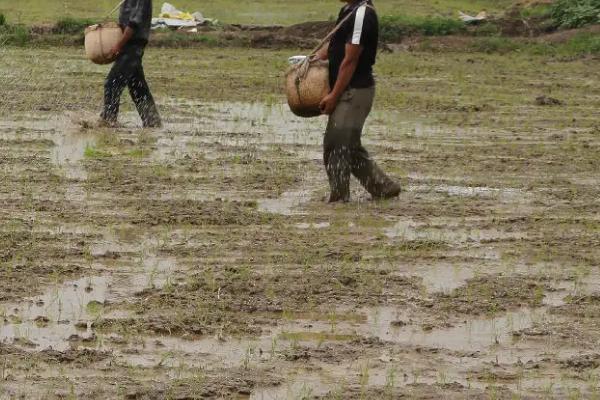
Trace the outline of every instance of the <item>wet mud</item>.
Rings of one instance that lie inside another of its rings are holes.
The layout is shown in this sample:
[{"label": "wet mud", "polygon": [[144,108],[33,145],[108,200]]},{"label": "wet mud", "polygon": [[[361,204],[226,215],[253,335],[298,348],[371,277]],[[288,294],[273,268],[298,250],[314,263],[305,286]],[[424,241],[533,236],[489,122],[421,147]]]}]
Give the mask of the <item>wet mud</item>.
[{"label": "wet mud", "polygon": [[[411,111],[382,102],[366,125],[365,144],[382,167],[400,180],[405,189],[398,199],[375,202],[353,181],[351,203],[326,205],[327,183],[320,158],[324,119],[302,120],[290,116],[282,100],[225,102],[197,100],[177,81],[184,94],[160,97],[165,126],[157,130],[140,130],[136,114],[125,106],[120,129],[93,128],[94,112],[79,93],[70,99],[80,111],[40,111],[31,82],[17,85],[12,78],[0,78],[11,97],[1,105],[0,130],[0,202],[0,399],[122,398],[127,399],[318,399],[413,398],[484,399],[593,398],[598,395],[597,374],[600,363],[596,342],[600,331],[598,191],[589,171],[598,171],[596,129],[588,125],[589,105],[566,102],[569,115],[577,116],[577,133],[568,133],[573,119],[524,108],[506,93],[501,114],[474,115],[456,106],[432,117],[426,108]],[[77,74],[66,79],[50,60],[41,58],[51,77],[63,76],[66,87],[81,90]],[[405,81],[416,100],[431,76]],[[156,79],[159,94],[166,90],[167,80]],[[592,73],[577,63],[574,74]],[[580,90],[571,79],[564,90]],[[425,55],[416,65],[435,63]],[[478,64],[466,64],[475,77]],[[500,90],[499,81],[485,83]],[[532,86],[540,83],[526,74]],[[491,128],[485,118],[496,118]]]}]

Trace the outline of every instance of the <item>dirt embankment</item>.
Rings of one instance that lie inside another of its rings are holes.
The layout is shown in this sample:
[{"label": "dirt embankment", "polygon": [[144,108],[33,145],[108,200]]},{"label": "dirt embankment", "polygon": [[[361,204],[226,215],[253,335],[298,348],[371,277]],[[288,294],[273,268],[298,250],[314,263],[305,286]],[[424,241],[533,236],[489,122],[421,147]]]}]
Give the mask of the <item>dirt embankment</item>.
[{"label": "dirt embankment", "polygon": [[[328,21],[312,21],[291,26],[271,25],[250,25],[234,24],[215,27],[211,26],[198,27],[195,31],[187,30],[161,30],[153,32],[151,44],[158,47],[236,46],[259,48],[312,48],[334,28],[334,22]],[[53,25],[44,24],[31,27],[30,32],[30,38],[32,43],[40,43],[82,46],[84,41],[83,32],[66,34]]]},{"label": "dirt embankment", "polygon": [[590,27],[558,31],[540,35],[532,36],[516,36],[508,37],[507,48],[487,48],[486,40],[492,41],[499,37],[487,37],[460,35],[453,35],[433,37],[418,36],[408,37],[398,43],[383,44],[385,50],[394,52],[397,51],[416,51],[420,50],[439,51],[470,51],[477,50],[485,52],[503,52],[510,51],[514,46],[530,44],[559,45],[567,43],[578,35],[587,34],[600,34],[600,25],[588,26]]},{"label": "dirt embankment", "polygon": [[[292,47],[305,48],[312,48],[333,29],[335,23],[328,21],[316,21],[303,23],[290,26],[263,26],[231,25],[227,26],[222,30],[205,32],[220,42],[243,43],[255,48],[288,48]],[[156,36],[160,41],[160,35]]]},{"label": "dirt embankment", "polygon": [[[560,44],[568,41],[580,33],[600,33],[600,25],[570,30],[558,30],[556,24],[546,16],[540,15],[524,17],[522,8],[517,5],[499,16],[477,25],[468,26],[454,34],[435,36],[426,35],[414,29],[395,29],[394,32],[406,32],[382,36],[383,47],[389,50],[416,50],[425,47],[434,50],[462,50],[477,47],[475,43],[487,39],[508,38],[516,42],[528,42],[550,44]],[[200,27],[194,30],[182,30],[176,31],[162,30],[154,32],[151,45],[157,47],[243,47],[276,49],[285,48],[294,48],[311,49],[334,28],[334,21],[311,21],[290,26],[273,25],[269,26],[233,24],[229,25]],[[57,26],[45,25],[32,27],[30,31],[31,42],[39,44],[64,45],[83,45],[83,34],[76,30],[71,34],[63,34]]]}]

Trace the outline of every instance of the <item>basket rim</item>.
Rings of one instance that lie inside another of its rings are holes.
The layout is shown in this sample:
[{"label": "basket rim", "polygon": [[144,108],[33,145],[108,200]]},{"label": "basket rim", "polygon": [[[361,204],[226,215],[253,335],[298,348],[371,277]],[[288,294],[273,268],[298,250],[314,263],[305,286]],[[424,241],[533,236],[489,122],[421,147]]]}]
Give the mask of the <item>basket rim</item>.
[{"label": "basket rim", "polygon": [[[329,61],[327,60],[314,60],[309,62],[311,67],[329,68]],[[291,64],[287,69],[285,73],[286,77],[293,73],[297,70],[303,65],[301,64]]]},{"label": "basket rim", "polygon": [[85,30],[85,34],[89,33],[90,32],[96,31],[102,28],[107,29],[121,29],[120,25],[114,22],[105,22],[103,23],[99,23],[88,26]]}]

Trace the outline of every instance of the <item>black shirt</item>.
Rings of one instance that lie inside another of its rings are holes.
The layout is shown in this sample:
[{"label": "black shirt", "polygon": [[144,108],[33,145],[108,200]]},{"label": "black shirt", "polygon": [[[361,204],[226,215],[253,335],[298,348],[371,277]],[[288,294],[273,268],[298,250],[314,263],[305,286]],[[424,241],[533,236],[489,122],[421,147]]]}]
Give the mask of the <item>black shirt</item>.
[{"label": "black shirt", "polygon": [[124,28],[128,26],[134,30],[134,34],[130,42],[146,44],[148,41],[150,35],[152,15],[152,0],[126,0],[120,8],[119,24]]},{"label": "black shirt", "polygon": [[379,28],[378,17],[373,7],[372,0],[365,2],[361,0],[355,3],[346,5],[340,12],[337,23],[338,25],[349,13],[353,14],[349,18],[336,33],[331,40],[329,47],[329,59],[330,81],[331,87],[333,88],[337,79],[340,67],[345,56],[345,48],[346,44],[353,44],[362,46],[363,50],[360,56],[356,70],[350,83],[350,87],[357,88],[368,88],[375,84],[372,68],[376,61],[376,57],[378,44]]}]

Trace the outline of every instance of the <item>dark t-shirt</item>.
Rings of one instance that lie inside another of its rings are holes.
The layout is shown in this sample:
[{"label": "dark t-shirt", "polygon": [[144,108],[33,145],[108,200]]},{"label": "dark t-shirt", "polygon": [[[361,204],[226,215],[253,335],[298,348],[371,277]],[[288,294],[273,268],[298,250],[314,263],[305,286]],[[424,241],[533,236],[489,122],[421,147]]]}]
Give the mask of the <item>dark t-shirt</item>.
[{"label": "dark t-shirt", "polygon": [[352,15],[341,27],[331,40],[329,48],[329,58],[330,80],[331,87],[333,88],[337,79],[340,67],[345,56],[345,48],[346,44],[353,44],[363,46],[363,51],[360,56],[356,70],[350,83],[350,87],[357,88],[366,88],[375,85],[372,68],[376,61],[378,43],[379,29],[378,16],[373,8],[373,2],[370,0],[365,5],[363,1],[345,6],[340,12],[337,23],[339,24],[350,12]]},{"label": "dark t-shirt", "polygon": [[132,43],[145,44],[147,43],[150,35],[152,15],[152,0],[126,0],[121,7],[119,19],[119,24],[124,28],[128,26],[134,30],[134,34],[131,40]]}]

